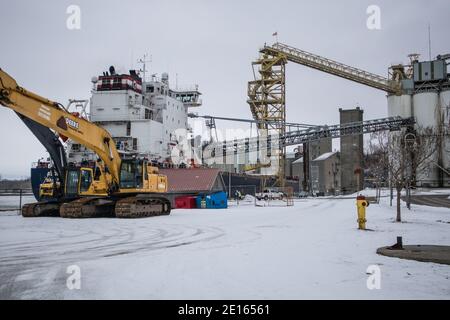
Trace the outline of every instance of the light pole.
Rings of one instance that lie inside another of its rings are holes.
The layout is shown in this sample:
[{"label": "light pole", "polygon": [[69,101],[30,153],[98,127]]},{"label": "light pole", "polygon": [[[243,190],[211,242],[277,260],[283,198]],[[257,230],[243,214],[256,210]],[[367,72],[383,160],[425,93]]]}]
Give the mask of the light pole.
[{"label": "light pole", "polygon": [[406,168],[406,189],[407,207],[410,211],[411,207],[411,188],[412,168],[413,164],[412,163],[412,151],[414,146],[416,142],[416,138],[415,134],[411,133],[406,133],[404,137],[404,142],[405,150],[407,155]]}]

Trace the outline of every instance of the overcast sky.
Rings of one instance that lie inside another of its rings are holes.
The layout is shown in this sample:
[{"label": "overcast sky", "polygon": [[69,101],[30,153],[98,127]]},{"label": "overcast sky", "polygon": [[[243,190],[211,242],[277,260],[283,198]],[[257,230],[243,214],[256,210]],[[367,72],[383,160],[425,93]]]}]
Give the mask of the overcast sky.
[{"label": "overcast sky", "polygon": [[[330,1],[191,1],[43,1],[1,1],[0,26],[2,32],[0,50],[0,67],[12,75],[20,85],[43,96],[65,104],[69,98],[90,98],[91,78],[113,65],[124,71],[138,66],[135,61],[145,53],[152,55],[151,73],[169,72],[173,85],[177,74],[179,87],[198,83],[203,94],[203,106],[197,110],[201,114],[235,117],[252,118],[246,101],[247,82],[253,78],[251,63],[257,56],[260,47],[275,40],[272,34],[277,30],[281,42],[369,71],[386,76],[388,66],[393,63],[406,62],[408,53],[421,53],[424,60],[428,58],[428,23],[431,23],[432,55],[450,52],[449,32],[450,28],[450,1],[382,1],[378,0]],[[365,120],[387,116],[387,104],[384,92],[290,63],[287,67],[287,121],[320,124],[334,124],[339,122],[338,108],[363,107]],[[28,176],[31,163],[46,154],[44,149],[12,111],[0,106],[0,174],[4,177]],[[66,27],[67,7],[73,3],[81,8],[81,30],[70,30]],[[373,4],[381,8],[381,30],[370,30],[366,27],[367,7]],[[242,127],[241,123],[222,123],[218,126]]]}]

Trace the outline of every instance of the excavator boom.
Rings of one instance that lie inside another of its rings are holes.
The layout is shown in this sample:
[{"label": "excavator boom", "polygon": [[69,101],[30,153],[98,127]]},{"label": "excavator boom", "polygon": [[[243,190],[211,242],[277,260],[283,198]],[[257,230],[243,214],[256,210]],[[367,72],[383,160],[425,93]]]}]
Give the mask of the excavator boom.
[{"label": "excavator boom", "polygon": [[80,118],[72,114],[66,110],[59,104],[31,92],[19,86],[14,79],[0,68],[0,104],[13,110],[24,117],[30,119],[36,123],[53,130],[94,151],[105,164],[111,174],[114,185],[119,186],[119,172],[121,163],[121,159],[111,135],[104,129],[96,125],[85,119]]}]

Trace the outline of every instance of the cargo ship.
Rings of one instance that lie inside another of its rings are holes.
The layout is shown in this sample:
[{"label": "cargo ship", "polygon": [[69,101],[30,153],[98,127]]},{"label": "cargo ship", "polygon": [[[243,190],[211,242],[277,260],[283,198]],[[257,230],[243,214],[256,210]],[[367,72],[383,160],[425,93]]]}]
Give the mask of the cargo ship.
[{"label": "cargo ship", "polygon": [[[202,106],[201,93],[196,85],[191,88],[180,90],[170,87],[168,73],[162,73],[160,78],[153,74],[149,80],[141,77],[138,71],[130,69],[128,73],[118,73],[112,65],[100,75],[91,78],[92,85],[91,96],[89,100],[70,100],[66,108],[74,114],[100,125],[110,132],[116,144],[118,151],[124,157],[137,157],[149,159],[156,165],[163,168],[178,167],[186,167],[193,162],[189,156],[193,153],[181,150],[178,146],[180,135],[185,137],[192,133],[187,116],[189,109]],[[68,163],[72,165],[95,162],[97,158],[95,154],[84,146],[60,137],[65,143],[65,147]],[[46,177],[51,175],[52,167],[51,159],[41,160],[32,165],[31,172],[32,189],[35,196],[39,201],[39,186]],[[182,148],[187,148],[185,143]]]}]

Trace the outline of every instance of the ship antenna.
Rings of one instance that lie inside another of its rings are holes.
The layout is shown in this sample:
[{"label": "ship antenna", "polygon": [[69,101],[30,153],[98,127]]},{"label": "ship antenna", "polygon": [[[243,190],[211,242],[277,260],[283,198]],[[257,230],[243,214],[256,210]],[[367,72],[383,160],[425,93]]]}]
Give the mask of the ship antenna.
[{"label": "ship antenna", "polygon": [[150,54],[150,58],[151,59],[147,60],[148,55],[149,54],[145,53],[142,58],[137,61],[138,63],[142,64],[142,69],[138,70],[143,73],[143,82],[146,82],[146,71],[147,73],[146,64],[147,62],[150,63],[152,62],[152,57]]},{"label": "ship antenna", "polygon": [[428,25],[428,41],[429,57],[429,61],[431,61],[431,27],[429,22]]}]

